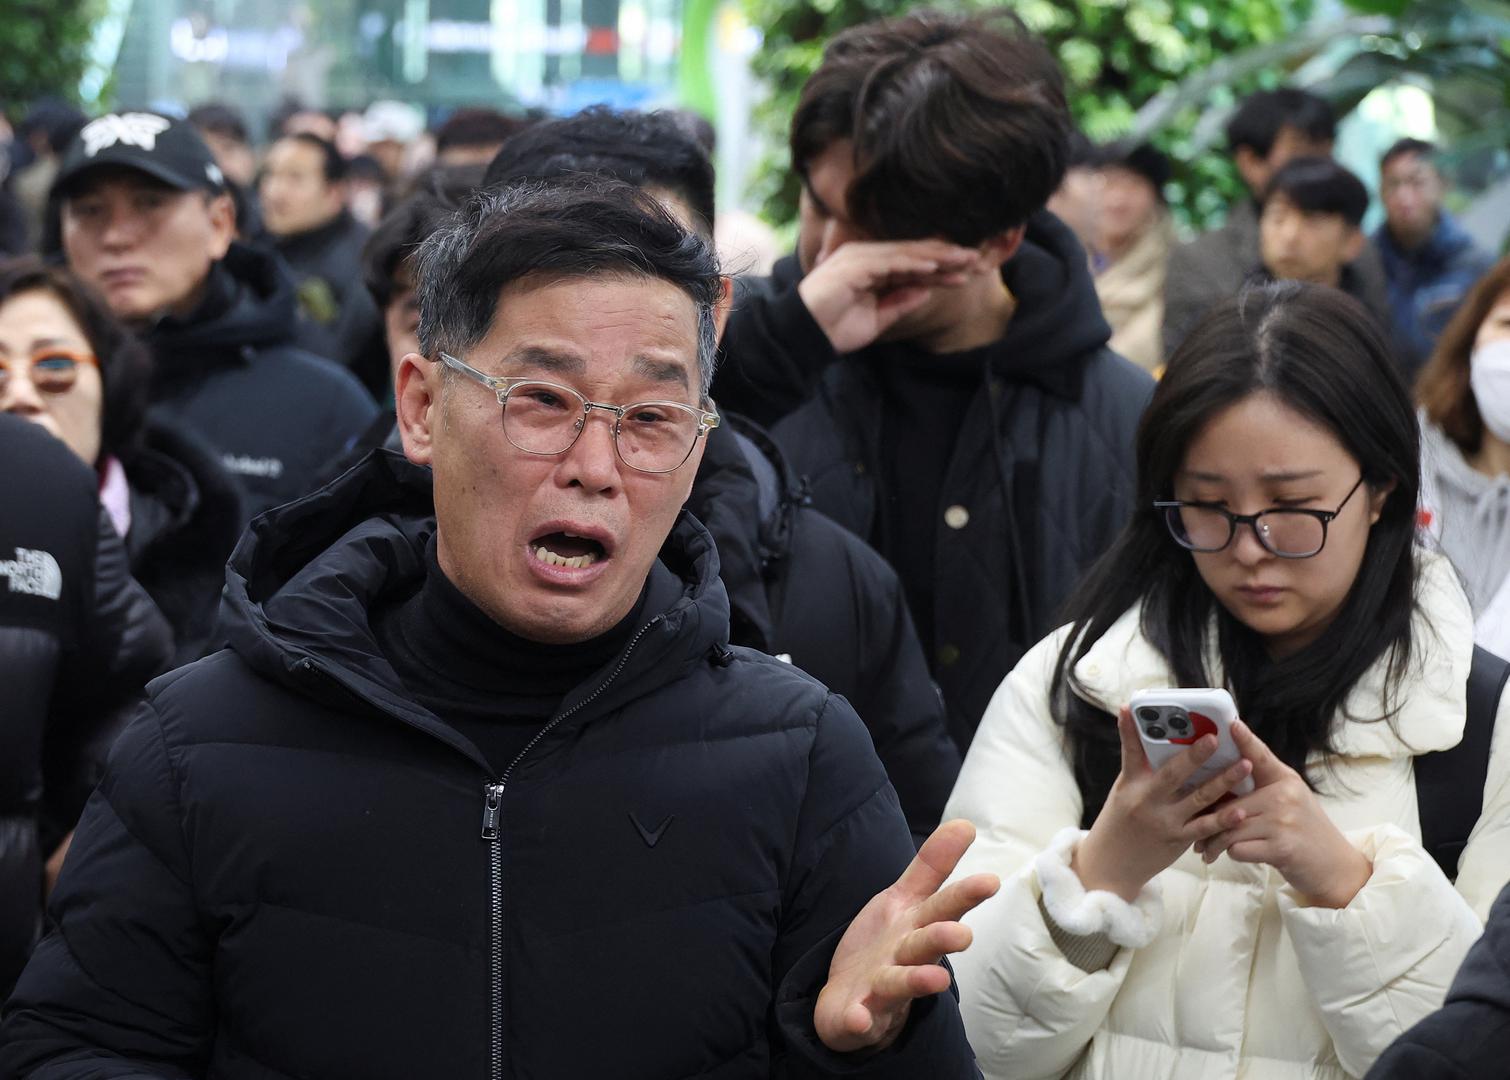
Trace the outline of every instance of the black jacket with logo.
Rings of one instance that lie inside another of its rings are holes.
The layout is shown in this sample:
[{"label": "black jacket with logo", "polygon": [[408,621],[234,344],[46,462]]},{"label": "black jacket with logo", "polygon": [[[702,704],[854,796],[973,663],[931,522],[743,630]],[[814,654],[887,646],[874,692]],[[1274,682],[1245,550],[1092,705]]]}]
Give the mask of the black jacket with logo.
[{"label": "black jacket with logo", "polygon": [[945,724],[943,703],[931,679],[897,576],[883,558],[858,537],[813,508],[804,488],[793,478],[770,438],[754,424],[726,415],[727,426],[711,434],[687,508],[710,530],[717,544],[722,579],[729,594],[733,642],[788,659],[849,701],[866,725],[918,843],[939,825],[962,760]]},{"label": "black jacket with logo", "polygon": [[919,1001],[899,1042],[872,1058],[835,1056],[817,1042],[810,1016],[839,934],[871,895],[892,882],[913,854],[908,830],[863,726],[845,703],[790,665],[727,644],[728,607],[710,535],[684,514],[660,556],[685,585],[680,601],[646,619],[614,661],[571,693],[540,734],[501,774],[446,720],[408,701],[367,620],[377,596],[416,586],[431,529],[429,472],[381,453],[317,494],[256,521],[232,558],[225,609],[232,647],[156,681],[84,815],[51,909],[59,928],[37,948],[0,1029],[0,1076],[48,1078],[523,1078],[964,1077],[976,1075],[952,995]]},{"label": "black jacket with logo", "polygon": [[282,265],[272,255],[235,243],[212,271],[201,307],[183,319],[167,315],[145,335],[156,364],[151,398],[155,407],[196,432],[220,454],[223,466],[237,479],[245,496],[243,510],[249,516],[307,494],[315,487],[321,469],[363,431],[377,413],[377,405],[350,373],[294,346],[297,319],[293,285]]},{"label": "black jacket with logo", "polygon": [[0,414],[0,553],[0,999],[9,991],[35,941],[41,918],[42,863],[72,827],[97,779],[119,716],[148,680],[167,666],[171,641],[166,623],[127,572],[125,551],[96,500],[94,475],[59,440],[26,421]]},{"label": "black jacket with logo", "polygon": [[[1109,545],[1132,511],[1135,429],[1154,387],[1148,374],[1106,348],[1109,333],[1080,244],[1059,220],[1045,211],[1031,218],[1023,245],[1002,271],[1017,306],[1003,339],[980,355],[958,429],[939,433],[952,444],[937,495],[929,495],[935,538],[932,565],[918,581],[897,566],[910,593],[917,589],[932,598],[931,635],[922,642],[948,708],[950,731],[966,748],[992,694],[1023,652],[1055,626],[1059,609],[1084,571]],[[950,364],[951,356],[929,357],[902,343],[880,343],[839,358],[796,293],[797,275],[789,264],[771,285],[745,287],[725,338],[726,367],[715,386],[721,405],[765,417],[785,416],[772,430],[796,472],[809,480],[814,506],[886,553],[883,539],[896,525],[886,478],[888,398],[880,366],[905,364],[915,371]]]}]

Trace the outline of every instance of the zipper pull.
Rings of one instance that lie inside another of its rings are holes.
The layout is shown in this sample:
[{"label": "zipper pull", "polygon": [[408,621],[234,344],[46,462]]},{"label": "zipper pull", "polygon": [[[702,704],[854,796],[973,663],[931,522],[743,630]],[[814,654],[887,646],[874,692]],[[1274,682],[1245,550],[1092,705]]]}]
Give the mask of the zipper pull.
[{"label": "zipper pull", "polygon": [[481,833],[481,837],[486,840],[498,840],[498,826],[500,814],[501,798],[504,788],[502,784],[490,784],[485,787],[485,801]]}]

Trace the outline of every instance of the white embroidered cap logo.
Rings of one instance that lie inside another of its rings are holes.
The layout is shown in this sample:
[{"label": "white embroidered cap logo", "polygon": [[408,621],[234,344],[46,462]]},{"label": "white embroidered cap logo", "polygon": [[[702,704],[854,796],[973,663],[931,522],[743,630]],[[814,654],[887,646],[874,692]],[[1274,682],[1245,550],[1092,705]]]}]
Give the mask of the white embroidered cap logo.
[{"label": "white embroidered cap logo", "polygon": [[55,558],[49,552],[17,547],[14,560],[0,560],[0,576],[8,577],[10,592],[44,597],[56,601],[62,593],[62,572]]},{"label": "white embroidered cap logo", "polygon": [[138,146],[147,151],[154,150],[157,136],[169,128],[171,122],[163,117],[147,113],[108,114],[90,122],[80,131],[86,157],[94,157],[99,151],[119,143]]}]

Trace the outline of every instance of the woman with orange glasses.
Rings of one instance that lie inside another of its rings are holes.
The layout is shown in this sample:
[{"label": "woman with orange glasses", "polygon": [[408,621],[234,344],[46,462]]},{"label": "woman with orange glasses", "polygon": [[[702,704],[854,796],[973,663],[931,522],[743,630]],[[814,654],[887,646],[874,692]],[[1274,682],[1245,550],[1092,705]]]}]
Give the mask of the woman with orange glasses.
[{"label": "woman with orange glasses", "polygon": [[175,630],[175,662],[193,660],[209,649],[225,562],[238,535],[241,516],[238,492],[213,453],[193,436],[146,411],[151,368],[148,352],[110,314],[100,298],[65,270],[26,257],[0,262],[0,410],[32,421],[56,436],[98,474],[101,501],[126,544],[133,574],[152,597]]}]

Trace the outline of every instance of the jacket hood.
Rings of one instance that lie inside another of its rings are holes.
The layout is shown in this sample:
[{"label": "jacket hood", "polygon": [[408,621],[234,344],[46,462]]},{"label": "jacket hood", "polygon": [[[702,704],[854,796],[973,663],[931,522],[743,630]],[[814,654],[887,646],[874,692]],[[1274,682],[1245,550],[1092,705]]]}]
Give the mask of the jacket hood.
[{"label": "jacket hood", "polygon": [[725,416],[726,424],[711,431],[687,507],[716,540],[723,582],[729,596],[733,639],[766,652],[773,651],[775,617],[769,605],[765,576],[770,565],[785,556],[790,533],[789,512],[800,499],[796,483],[769,436],[754,423],[735,416]]},{"label": "jacket hood", "polygon": [[[1448,559],[1425,550],[1418,554],[1417,610],[1412,625],[1412,655],[1394,723],[1338,723],[1331,736],[1334,749],[1343,756],[1397,758],[1447,749],[1461,742],[1466,719],[1467,683],[1474,648],[1474,623],[1468,600]],[[1142,612],[1140,605],[1123,614],[1075,665],[1075,675],[1091,704],[1114,714],[1137,690],[1178,686],[1165,658],[1141,631]],[[1344,702],[1343,715],[1371,717],[1383,714],[1389,675],[1387,657],[1376,662],[1359,679]],[[1215,634],[1209,634],[1205,668],[1219,687],[1226,681],[1214,645]]]},{"label": "jacket hood", "polygon": [[[416,589],[425,572],[424,548],[435,530],[431,473],[396,454],[378,449],[334,482],[305,498],[259,516],[240,540],[227,568],[220,620],[230,647],[259,673],[302,694],[324,700],[355,698],[370,709],[428,729],[450,731],[431,713],[408,699],[400,678],[379,648],[370,624],[371,610],[380,599]],[[563,709],[594,696],[598,713],[674,680],[690,665],[727,654],[728,600],[718,576],[718,558],[711,535],[684,511],[662,549],[660,561],[682,581],[682,597],[669,608],[650,617],[626,651],[610,692],[596,695],[598,676],[566,696]]]},{"label": "jacket hood", "polygon": [[202,370],[206,364],[245,361],[247,351],[292,344],[297,326],[297,307],[293,281],[281,261],[274,254],[234,242],[224,259],[213,265],[205,299],[193,313],[184,317],[164,316],[145,336],[161,375],[170,377],[185,365]]}]

